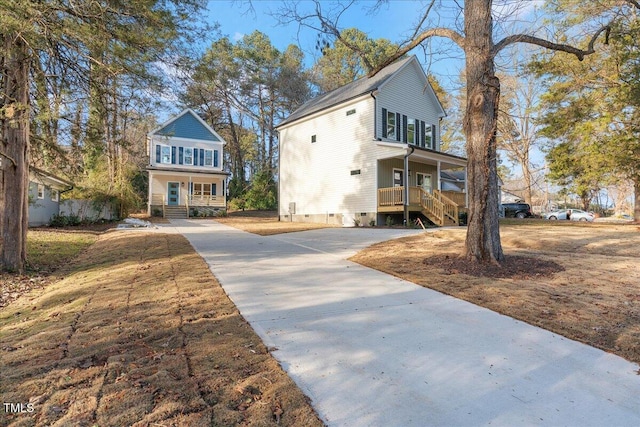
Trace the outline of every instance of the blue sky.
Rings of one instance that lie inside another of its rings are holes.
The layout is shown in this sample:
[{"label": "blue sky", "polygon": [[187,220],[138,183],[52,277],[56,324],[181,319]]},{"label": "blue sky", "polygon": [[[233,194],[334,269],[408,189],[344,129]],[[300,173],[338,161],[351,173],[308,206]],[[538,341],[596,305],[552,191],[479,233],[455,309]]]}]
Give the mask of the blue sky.
[{"label": "blue sky", "polygon": [[[315,48],[318,33],[312,29],[299,26],[295,23],[284,26],[279,24],[276,18],[270,15],[284,5],[282,1],[253,0],[250,4],[244,1],[216,0],[209,2],[208,19],[210,23],[218,22],[222,34],[235,41],[252,32],[258,30],[268,35],[273,45],[280,50],[284,50],[290,44],[296,44],[304,51],[308,67],[314,62],[314,57],[319,54]],[[391,0],[375,13],[370,13],[370,9],[377,2],[370,0],[354,4],[341,17],[339,24],[342,29],[355,27],[368,34],[370,38],[386,38],[393,42],[398,42],[406,38],[427,2],[412,0]],[[462,51],[451,42],[444,39],[433,39],[433,44],[426,48],[419,47],[410,53],[416,54],[426,71],[434,74],[445,88],[453,90],[458,88],[460,72],[464,65]],[[515,25],[532,27],[532,9],[541,5],[542,0],[494,0],[494,14],[499,20],[499,15],[509,15],[508,21]],[[456,25],[455,18],[460,12],[454,0],[442,0],[439,8],[432,13],[433,26],[444,26],[451,27]],[[303,0],[298,2],[301,9],[313,7],[313,2]],[[336,5],[330,1],[323,1],[322,6],[326,12]],[[462,24],[461,18],[457,24]]]},{"label": "blue sky", "polygon": [[[280,50],[284,50],[290,44],[297,44],[304,52],[308,67],[313,64],[315,56],[319,55],[315,48],[318,33],[312,29],[304,27],[300,28],[294,23],[284,26],[279,24],[276,18],[270,15],[283,5],[281,1],[252,1],[253,11],[247,11],[248,7],[247,3],[218,0],[209,2],[209,22],[219,22],[222,34],[235,41],[252,32],[258,30],[268,35],[273,45]],[[372,1],[366,1],[352,6],[341,18],[339,24],[342,29],[355,27],[366,33],[371,38],[385,38],[397,43],[410,28],[420,8],[420,2],[405,0],[392,0],[389,4],[383,5],[377,14],[368,13],[368,9],[376,3]],[[461,53],[457,48],[452,52],[457,59],[453,62],[440,57],[438,62],[430,66],[438,77],[449,76],[456,81],[459,74]],[[424,56],[421,49],[416,49],[414,52],[422,62]],[[312,6],[312,3],[301,1],[302,7]],[[331,2],[324,2],[323,7],[330,9]],[[424,64],[426,70],[430,64]]]}]

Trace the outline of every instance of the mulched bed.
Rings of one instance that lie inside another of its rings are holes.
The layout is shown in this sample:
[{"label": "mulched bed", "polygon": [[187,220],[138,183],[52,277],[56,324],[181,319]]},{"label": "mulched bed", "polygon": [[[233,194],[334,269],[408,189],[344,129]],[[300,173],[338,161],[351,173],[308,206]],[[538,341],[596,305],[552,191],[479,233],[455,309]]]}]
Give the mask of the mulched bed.
[{"label": "mulched bed", "polygon": [[474,262],[456,254],[442,254],[431,256],[423,260],[423,264],[442,269],[447,274],[463,274],[476,277],[483,277],[517,279],[522,279],[548,277],[555,273],[566,270],[562,266],[554,262],[534,257],[509,255],[505,256],[505,260],[500,264]]}]

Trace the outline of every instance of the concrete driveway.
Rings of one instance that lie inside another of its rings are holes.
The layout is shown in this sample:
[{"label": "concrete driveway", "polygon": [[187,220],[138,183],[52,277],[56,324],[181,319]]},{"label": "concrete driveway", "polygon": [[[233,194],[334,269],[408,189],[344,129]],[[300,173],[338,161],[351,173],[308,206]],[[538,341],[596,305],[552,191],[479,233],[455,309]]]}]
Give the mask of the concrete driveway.
[{"label": "concrete driveway", "polygon": [[310,398],[321,418],[330,426],[471,426],[482,425],[515,426],[531,425],[564,426],[640,426],[640,378],[638,366],[618,357],[485,309],[350,262],[346,258],[372,243],[411,234],[417,231],[361,229],[326,229],[264,237],[253,235],[210,221],[180,220],[162,228],[169,231],[172,227],[185,236],[206,261],[236,305],[297,384]]}]

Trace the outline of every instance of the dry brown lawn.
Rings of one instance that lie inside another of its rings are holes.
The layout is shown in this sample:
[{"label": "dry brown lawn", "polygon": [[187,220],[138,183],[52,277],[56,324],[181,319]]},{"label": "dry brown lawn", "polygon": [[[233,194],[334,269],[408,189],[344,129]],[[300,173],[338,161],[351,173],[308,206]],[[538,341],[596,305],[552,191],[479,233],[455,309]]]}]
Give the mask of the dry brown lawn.
[{"label": "dry brown lawn", "polygon": [[552,223],[532,220],[515,225],[502,225],[500,232],[508,263],[504,269],[482,268],[458,258],[464,245],[465,229],[446,229],[373,245],[351,258],[356,262],[473,303],[621,356],[633,362],[640,363],[640,229],[637,225],[577,224]]},{"label": "dry brown lawn", "polygon": [[281,368],[226,295],[205,264],[182,236],[130,231],[104,233],[73,262],[57,274],[64,277],[44,287],[33,289],[0,310],[0,349],[2,376],[0,387],[3,402],[23,405],[24,413],[1,415],[0,425],[25,426],[239,426],[322,426],[305,397]]},{"label": "dry brown lawn", "polygon": [[338,227],[335,225],[315,223],[292,222],[278,221],[278,216],[276,211],[239,211],[232,212],[226,217],[215,218],[216,221],[248,232],[264,236],[285,233],[303,231],[321,228]]}]

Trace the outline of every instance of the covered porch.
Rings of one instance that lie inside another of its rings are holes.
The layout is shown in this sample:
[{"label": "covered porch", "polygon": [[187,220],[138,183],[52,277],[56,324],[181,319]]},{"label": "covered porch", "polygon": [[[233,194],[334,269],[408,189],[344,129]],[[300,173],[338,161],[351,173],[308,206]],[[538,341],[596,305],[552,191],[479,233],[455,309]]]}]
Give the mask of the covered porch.
[{"label": "covered porch", "polygon": [[186,171],[182,172],[172,171],[149,170],[149,193],[148,214],[152,216],[159,216],[173,218],[183,218],[203,216],[213,216],[222,210],[226,210],[226,173],[202,173]]},{"label": "covered porch", "polygon": [[[378,157],[378,167],[377,209],[379,214],[403,214],[404,221],[408,221],[410,214],[420,213],[438,226],[459,224],[461,213],[466,212],[467,201],[466,180],[466,159],[459,157],[426,149],[420,149],[412,146],[381,143],[386,145],[384,154]],[[455,181],[452,177],[459,177]]]}]

